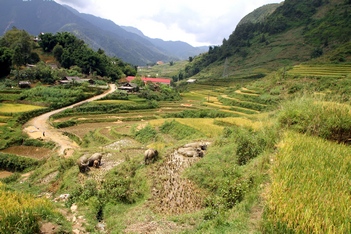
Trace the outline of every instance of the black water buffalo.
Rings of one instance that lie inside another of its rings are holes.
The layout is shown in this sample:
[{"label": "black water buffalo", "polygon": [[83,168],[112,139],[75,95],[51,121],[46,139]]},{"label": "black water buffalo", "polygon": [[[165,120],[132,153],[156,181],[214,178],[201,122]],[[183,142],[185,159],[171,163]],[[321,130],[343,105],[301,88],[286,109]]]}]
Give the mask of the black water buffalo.
[{"label": "black water buffalo", "polygon": [[157,160],[158,155],[158,151],[154,149],[150,148],[151,149],[146,150],[144,154],[144,157],[145,165],[149,164],[150,162],[155,160],[156,158]]},{"label": "black water buffalo", "polygon": [[89,167],[99,167],[101,165],[101,161],[103,156],[102,153],[94,153],[88,160]]},{"label": "black water buffalo", "polygon": [[83,156],[79,158],[76,163],[77,163],[79,170],[81,173],[85,173],[85,172],[89,171],[89,162],[86,156]]}]

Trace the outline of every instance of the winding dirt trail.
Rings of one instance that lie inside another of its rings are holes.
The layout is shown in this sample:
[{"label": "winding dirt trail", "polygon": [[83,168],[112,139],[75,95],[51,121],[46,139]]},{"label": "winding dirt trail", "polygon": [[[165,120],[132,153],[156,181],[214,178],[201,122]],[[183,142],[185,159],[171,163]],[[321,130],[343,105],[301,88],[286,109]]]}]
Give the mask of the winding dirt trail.
[{"label": "winding dirt trail", "polygon": [[50,117],[55,114],[70,108],[73,108],[82,104],[100,99],[116,90],[116,84],[110,84],[108,90],[102,94],[93,97],[66,107],[52,111],[36,117],[32,119],[23,125],[23,131],[30,137],[36,139],[42,138],[42,139],[55,142],[58,146],[58,153],[67,157],[71,156],[74,151],[80,147],[76,143],[66,136],[61,133],[63,132],[51,126],[48,121]]}]

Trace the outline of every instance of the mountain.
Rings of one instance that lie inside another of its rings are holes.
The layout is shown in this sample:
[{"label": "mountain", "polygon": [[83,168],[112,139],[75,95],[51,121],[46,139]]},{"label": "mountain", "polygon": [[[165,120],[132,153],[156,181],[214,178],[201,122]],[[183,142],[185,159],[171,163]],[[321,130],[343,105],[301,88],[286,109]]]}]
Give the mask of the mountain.
[{"label": "mountain", "polygon": [[241,77],[245,76],[254,77],[262,77],[264,74],[282,67],[286,67],[315,59],[324,55],[333,63],[351,62],[351,0],[314,0],[310,1],[300,0],[286,0],[273,11],[267,14],[269,8],[261,8],[245,17],[237,26],[227,40],[223,40],[222,46],[209,47],[209,51],[187,65],[180,75],[186,77],[197,76],[194,78],[233,77]]},{"label": "mountain", "polygon": [[158,48],[168,54],[171,54],[183,60],[185,60],[192,56],[200,54],[205,52],[208,50],[208,46],[193,47],[187,43],[180,41],[165,41],[160,39],[154,38],[150,38],[144,35],[141,31],[136,28],[128,26],[122,26],[122,28],[129,32],[133,33],[142,37],[148,40],[149,41]]},{"label": "mountain", "polygon": [[238,24],[239,25],[241,25],[247,23],[257,23],[262,22],[270,15],[280,6],[283,5],[283,2],[279,4],[274,3],[272,4],[267,4],[256,9],[252,12],[243,17]]},{"label": "mountain", "polygon": [[[49,32],[54,33],[62,31],[71,32],[79,38],[84,40],[90,46],[96,50],[99,48],[103,49],[108,55],[120,58],[124,61],[136,65],[142,65],[151,64],[161,60],[166,62],[170,61],[183,59],[189,56],[194,56],[204,51],[194,47],[186,43],[181,44],[182,48],[176,51],[154,44],[146,37],[127,31],[110,20],[105,19],[87,14],[83,14],[67,6],[63,6],[53,1],[35,0],[0,0],[0,35],[2,35],[10,28],[14,27],[25,30],[33,35],[37,35],[42,32]],[[172,49],[174,44],[170,43]]]}]

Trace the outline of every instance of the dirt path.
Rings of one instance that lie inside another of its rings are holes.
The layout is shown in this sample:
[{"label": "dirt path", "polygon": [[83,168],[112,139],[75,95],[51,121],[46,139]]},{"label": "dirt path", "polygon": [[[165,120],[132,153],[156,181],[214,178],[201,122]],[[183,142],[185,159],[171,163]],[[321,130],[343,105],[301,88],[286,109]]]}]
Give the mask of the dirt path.
[{"label": "dirt path", "polygon": [[80,102],[74,104],[63,108],[52,111],[36,117],[27,122],[23,127],[23,131],[29,135],[29,137],[37,139],[41,138],[45,140],[55,142],[58,146],[58,152],[60,155],[71,156],[75,149],[80,148],[77,144],[66,136],[63,135],[61,131],[51,126],[48,121],[51,116],[67,109],[76,107],[85,103],[100,99],[105,96],[115,91],[117,86],[114,84],[109,84],[109,90],[101,94]]}]

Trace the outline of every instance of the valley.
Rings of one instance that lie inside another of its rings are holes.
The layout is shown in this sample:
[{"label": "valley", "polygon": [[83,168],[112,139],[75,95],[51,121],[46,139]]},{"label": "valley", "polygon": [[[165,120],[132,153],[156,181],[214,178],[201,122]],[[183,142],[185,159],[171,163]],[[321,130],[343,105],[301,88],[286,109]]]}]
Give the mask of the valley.
[{"label": "valley", "polygon": [[[349,31],[351,4],[346,0],[314,1],[309,2],[287,0],[278,5],[268,5],[250,13],[221,46],[209,46],[208,51],[185,60],[139,67],[110,56],[102,49],[93,49],[69,32],[45,33],[36,42],[26,31],[13,28],[0,37],[0,174],[0,233],[46,234],[67,233],[81,234],[88,233],[183,233],[211,234],[216,233],[351,233],[351,204],[350,195],[351,161],[351,47]],[[144,60],[141,55],[151,51],[138,47],[131,51],[141,51],[138,61]],[[79,14],[71,9],[68,18],[77,20]],[[158,83],[156,77],[169,79],[167,84]],[[144,77],[155,77],[154,82],[143,82]],[[52,0],[42,4],[55,4]]]}]

